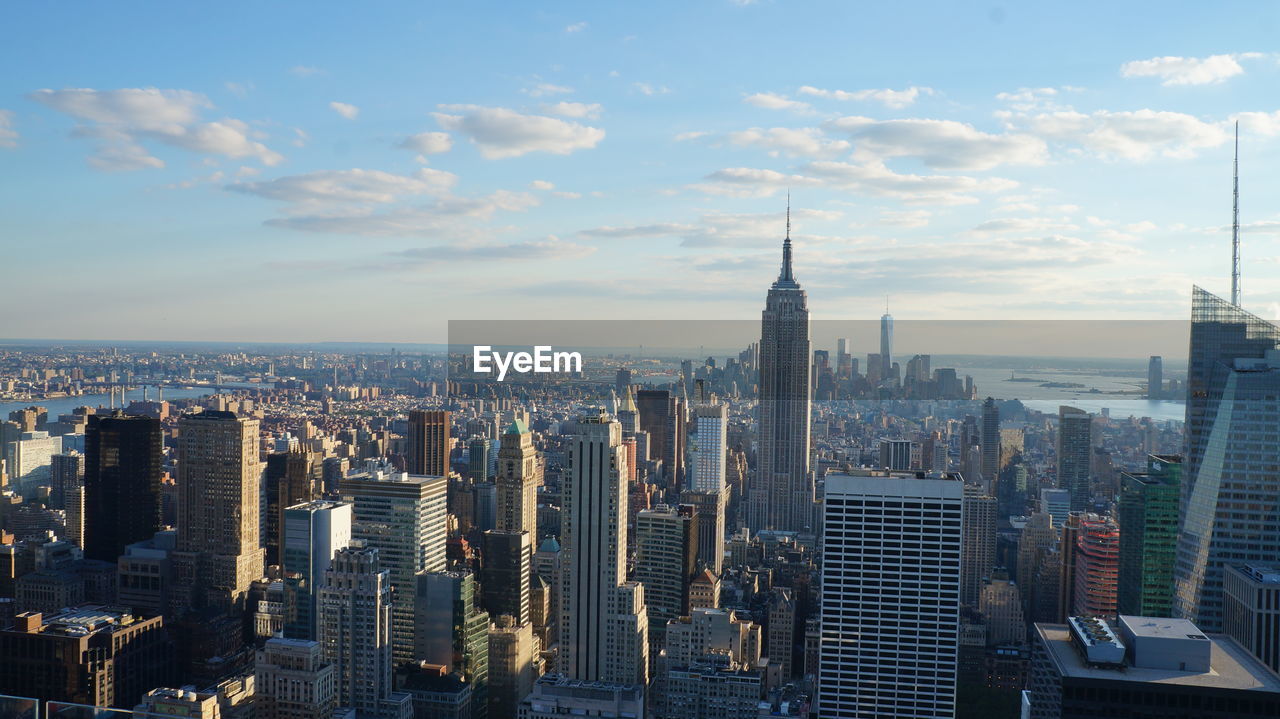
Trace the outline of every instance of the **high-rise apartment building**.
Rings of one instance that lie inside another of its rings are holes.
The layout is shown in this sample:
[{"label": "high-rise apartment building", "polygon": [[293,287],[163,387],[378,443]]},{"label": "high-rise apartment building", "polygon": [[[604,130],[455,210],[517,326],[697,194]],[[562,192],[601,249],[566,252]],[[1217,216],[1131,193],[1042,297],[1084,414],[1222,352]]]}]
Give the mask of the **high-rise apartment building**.
[{"label": "high-rise apartment building", "polygon": [[66,509],[66,497],[69,491],[83,484],[85,465],[85,455],[73,449],[68,449],[61,453],[52,455],[50,469],[50,494],[48,503],[49,509]]},{"label": "high-rise apartment building", "polygon": [[710,569],[717,575],[721,574],[723,569],[723,557],[726,534],[726,504],[727,490],[712,492],[685,491],[680,494],[681,505],[692,505],[696,512],[698,546],[697,551],[697,562],[702,566]]},{"label": "high-rise apartment building", "polygon": [[580,417],[568,450],[568,467],[562,486],[562,538],[560,585],[560,665],[564,673],[577,680],[647,685],[647,616],[642,585],[626,581],[627,503],[625,455],[621,435],[621,425],[603,413]]},{"label": "high-rise apartment building", "polygon": [[410,474],[432,476],[448,476],[450,467],[451,437],[451,419],[449,411],[429,410],[412,410],[409,414],[407,445],[407,469]]},{"label": "high-rise apartment building", "polygon": [[353,505],[352,535],[366,546],[378,549],[380,565],[389,572],[394,592],[394,620],[392,641],[397,662],[412,661],[414,641],[413,600],[416,577],[419,573],[443,571],[446,567],[447,503],[447,479],[442,476],[424,476],[402,473],[376,471],[368,474],[348,476],[338,483],[342,500]]},{"label": "high-rise apartment building", "polygon": [[205,604],[226,608],[240,605],[252,582],[264,576],[264,551],[260,541],[260,510],[261,466],[259,459],[259,420],[221,411],[207,411],[183,416],[178,422],[178,519],[177,550],[173,555],[180,592],[178,599],[187,609]]},{"label": "high-rise apartment building", "polygon": [[1070,511],[1087,511],[1091,500],[1090,473],[1091,441],[1092,417],[1088,413],[1073,407],[1063,406],[1059,410],[1059,416],[1057,450],[1057,474],[1058,488],[1068,490],[1071,500]]},{"label": "high-rise apartment building", "polygon": [[794,277],[789,230],[783,244],[783,259],[779,276],[768,292],[762,318],[759,364],[759,466],[748,493],[748,525],[753,531],[766,530],[810,532],[814,530],[814,488],[809,466],[811,406],[810,376],[811,344],[809,336],[809,313],[806,294]]},{"label": "high-rise apartment building", "polygon": [[115,562],[127,545],[150,538],[159,529],[162,462],[161,422],[150,417],[130,416],[117,412],[109,415],[90,415],[86,426],[84,468],[84,548],[86,558]]},{"label": "high-rise apartment building", "polygon": [[409,719],[412,715],[410,696],[393,692],[392,609],[390,573],[381,567],[378,550],[371,547],[351,546],[335,552],[318,595],[319,641],[325,662],[333,666],[337,688],[337,704],[354,710],[356,719]]},{"label": "high-rise apartment building", "polygon": [[963,499],[963,486],[959,477],[927,478],[881,472],[827,475],[825,489],[821,591],[821,633],[818,674],[818,715],[826,719],[881,717],[953,717],[955,713],[956,673],[959,639],[959,605]]},{"label": "high-rise apartment building", "polygon": [[1179,521],[1178,508],[1181,481],[1182,457],[1148,455],[1146,473],[1121,472],[1120,476],[1121,488],[1117,511],[1120,536],[1117,610],[1119,614],[1164,617],[1171,616],[1172,606],[1173,575]]},{"label": "high-rise apartment building", "polygon": [[323,500],[315,500],[285,508],[282,514],[283,524],[282,567],[288,584],[284,635],[291,638],[313,640],[318,636],[316,605],[317,590],[323,585],[325,575],[336,552],[350,545],[352,536],[352,506],[346,503]]},{"label": "high-rise apartment building", "polygon": [[1175,569],[1174,612],[1210,632],[1222,629],[1223,571],[1227,564],[1274,561],[1280,554],[1280,528],[1273,508],[1280,506],[1280,479],[1260,448],[1274,446],[1280,433],[1280,404],[1274,400],[1280,393],[1280,328],[1196,287],[1193,294],[1185,436],[1186,453],[1180,505],[1181,522]]},{"label": "high-rise apartment building", "polygon": [[528,532],[533,539],[537,539],[537,488],[542,483],[541,468],[533,442],[532,435],[523,421],[515,420],[504,432],[498,454],[498,468],[496,480],[497,505],[495,529],[508,532]]},{"label": "high-rise apartment building", "polygon": [[323,466],[321,455],[311,452],[295,450],[267,455],[264,477],[265,511],[263,526],[264,545],[266,549],[265,560],[268,566],[282,564],[281,550],[283,518],[283,513],[286,508],[318,498],[322,491]]}]

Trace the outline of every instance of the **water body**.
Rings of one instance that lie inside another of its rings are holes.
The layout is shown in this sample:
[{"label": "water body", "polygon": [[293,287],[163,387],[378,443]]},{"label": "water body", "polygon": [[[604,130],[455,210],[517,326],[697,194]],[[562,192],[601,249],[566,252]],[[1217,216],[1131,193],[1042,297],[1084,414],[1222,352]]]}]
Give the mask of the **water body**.
[{"label": "water body", "polygon": [[[55,420],[59,415],[72,413],[74,409],[84,406],[106,408],[109,404],[110,398],[108,394],[102,393],[43,400],[14,401],[0,402],[0,419],[7,419],[10,412],[32,406],[38,406],[47,408],[50,420]],[[166,400],[188,399],[204,397],[214,393],[209,388],[166,388],[163,393]],[[133,389],[125,393],[124,407],[133,401],[141,401],[143,397],[142,389]],[[155,388],[148,388],[148,397],[154,401],[157,395]]]}]

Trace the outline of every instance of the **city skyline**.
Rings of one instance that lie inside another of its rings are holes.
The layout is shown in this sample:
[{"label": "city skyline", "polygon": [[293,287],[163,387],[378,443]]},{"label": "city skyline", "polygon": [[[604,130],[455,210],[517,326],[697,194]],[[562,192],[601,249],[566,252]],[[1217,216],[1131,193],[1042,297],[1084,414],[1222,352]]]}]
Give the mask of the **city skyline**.
[{"label": "city skyline", "polygon": [[[201,29],[166,36],[164,28],[191,20],[189,10],[154,6],[144,22],[89,6],[74,11],[101,34],[68,40],[45,31],[66,22],[61,8],[15,8],[14,24],[31,28],[5,54],[25,71],[0,80],[0,160],[15,178],[8,215],[16,273],[4,279],[31,303],[0,330],[5,336],[101,339],[407,341],[440,333],[444,317],[431,310],[407,321],[387,309],[408,293],[424,306],[460,307],[471,317],[506,317],[515,300],[528,315],[679,317],[695,302],[706,315],[749,319],[755,310],[754,284],[771,273],[786,188],[796,193],[797,270],[820,303],[819,318],[875,317],[887,292],[898,321],[972,316],[1181,318],[1194,280],[1223,295],[1229,282],[1231,124],[1241,122],[1242,306],[1265,318],[1280,315],[1280,292],[1272,291],[1278,211],[1268,206],[1280,116],[1268,94],[1280,67],[1266,40],[1277,10],[1250,6],[1251,23],[1216,8],[1105,8],[1046,9],[933,6],[948,22],[920,26],[881,7],[724,1],[647,16],[625,7],[512,8],[502,16],[397,6],[369,9],[355,25],[323,12],[283,34],[286,9],[271,9],[254,25],[229,12],[201,12]],[[260,312],[226,314],[218,294]],[[816,48],[805,54],[755,52],[759,46]],[[505,52],[488,55],[476,38],[493,39]],[[41,276],[67,280],[56,296]],[[724,40],[700,32],[710,22],[723,30]],[[70,264],[50,244],[76,254]],[[360,34],[377,26],[377,43]]]}]

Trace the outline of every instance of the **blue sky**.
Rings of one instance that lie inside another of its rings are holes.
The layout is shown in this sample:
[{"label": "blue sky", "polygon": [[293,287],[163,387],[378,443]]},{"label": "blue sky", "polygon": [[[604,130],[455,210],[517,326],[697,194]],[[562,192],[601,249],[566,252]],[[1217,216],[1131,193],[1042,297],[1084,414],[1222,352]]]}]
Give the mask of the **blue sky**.
[{"label": "blue sky", "polygon": [[674,3],[14,3],[4,7],[0,83],[0,282],[10,299],[0,336],[110,339],[439,341],[448,318],[754,318],[776,273],[786,191],[792,191],[797,270],[816,319],[876,317],[887,294],[900,319],[1185,317],[1192,282],[1226,293],[1229,268],[1231,121],[1241,120],[1244,306],[1270,318],[1280,314],[1280,69],[1280,6],[1265,4],[1022,4],[711,1]]}]

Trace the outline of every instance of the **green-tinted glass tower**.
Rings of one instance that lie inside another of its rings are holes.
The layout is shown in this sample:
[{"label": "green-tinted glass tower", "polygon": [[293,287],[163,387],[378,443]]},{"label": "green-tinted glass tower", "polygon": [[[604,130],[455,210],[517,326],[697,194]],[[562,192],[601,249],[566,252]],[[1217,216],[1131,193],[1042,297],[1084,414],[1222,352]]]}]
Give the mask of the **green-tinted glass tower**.
[{"label": "green-tinted glass tower", "polygon": [[1179,456],[1148,455],[1146,473],[1121,472],[1121,491],[1118,509],[1120,529],[1120,560],[1118,602],[1118,614],[1154,617],[1169,617],[1172,611],[1173,577],[1179,522],[1179,501],[1183,459]]}]

